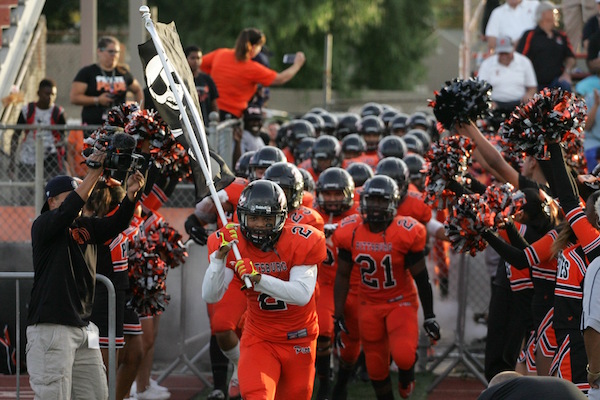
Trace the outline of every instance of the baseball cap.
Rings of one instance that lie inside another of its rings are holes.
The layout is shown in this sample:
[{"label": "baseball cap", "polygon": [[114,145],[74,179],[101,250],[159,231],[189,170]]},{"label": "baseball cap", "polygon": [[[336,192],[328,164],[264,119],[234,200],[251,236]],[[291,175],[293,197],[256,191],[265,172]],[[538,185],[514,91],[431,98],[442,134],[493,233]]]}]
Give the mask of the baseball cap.
[{"label": "baseball cap", "polygon": [[506,36],[502,36],[497,39],[496,46],[496,53],[510,53],[514,51],[510,37]]},{"label": "baseball cap", "polygon": [[48,199],[56,196],[60,194],[65,192],[69,192],[75,190],[78,186],[77,181],[72,177],[64,175],[60,175],[53,178],[46,184],[45,189],[45,198],[46,200],[41,211],[43,213],[49,210]]}]

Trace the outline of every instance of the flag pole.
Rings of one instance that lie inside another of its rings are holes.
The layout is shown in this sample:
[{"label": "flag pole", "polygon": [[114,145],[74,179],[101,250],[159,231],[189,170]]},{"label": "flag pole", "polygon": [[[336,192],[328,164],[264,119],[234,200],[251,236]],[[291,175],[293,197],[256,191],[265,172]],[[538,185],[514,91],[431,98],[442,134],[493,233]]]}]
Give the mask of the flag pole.
[{"label": "flag pole", "polygon": [[[212,177],[210,166],[209,154],[204,127],[198,114],[194,107],[190,107],[195,122],[200,133],[203,146],[206,151],[202,152],[193,130],[182,99],[176,88],[172,73],[174,72],[167,61],[166,54],[151,18],[150,10],[148,6],[140,6],[139,11],[145,22],[145,27],[150,34],[167,77],[169,85],[174,96],[181,114],[181,118],[184,125],[183,133],[186,137],[191,146],[203,173],[213,201],[223,226],[227,225],[228,222],[218,196]],[[177,75],[178,79],[181,83],[181,87],[188,103],[192,104],[190,94],[178,73]],[[234,242],[232,248],[237,261],[242,258],[237,246]],[[245,276],[244,281],[247,288],[251,288],[252,284],[249,278]]]}]

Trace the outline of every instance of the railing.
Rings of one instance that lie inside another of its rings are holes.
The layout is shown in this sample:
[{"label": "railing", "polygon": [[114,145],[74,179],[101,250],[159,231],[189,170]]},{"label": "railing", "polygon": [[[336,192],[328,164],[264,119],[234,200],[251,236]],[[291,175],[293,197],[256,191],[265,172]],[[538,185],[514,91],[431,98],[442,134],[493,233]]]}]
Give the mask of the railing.
[{"label": "railing", "polygon": [[[109,400],[116,400],[116,298],[114,286],[110,280],[105,275],[97,274],[96,279],[101,282],[107,287],[108,293],[108,333],[109,337],[108,374]],[[20,285],[19,283],[21,279],[34,279],[34,272],[0,272],[0,280],[5,279],[15,279],[15,309],[16,313],[15,330],[16,364],[16,399],[20,399],[20,378],[21,356],[21,350],[20,291]]]}]

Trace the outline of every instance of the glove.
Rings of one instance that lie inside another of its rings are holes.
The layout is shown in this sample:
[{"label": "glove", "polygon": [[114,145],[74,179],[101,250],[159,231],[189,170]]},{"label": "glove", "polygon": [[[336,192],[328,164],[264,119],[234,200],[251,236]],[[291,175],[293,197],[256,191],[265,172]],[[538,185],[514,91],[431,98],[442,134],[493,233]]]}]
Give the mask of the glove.
[{"label": "glove", "polygon": [[349,333],[343,316],[337,317],[334,316],[334,346],[338,347],[339,348],[345,348],[345,344],[343,342],[341,338],[341,333],[343,332],[347,334]]},{"label": "glove", "polygon": [[329,224],[329,223],[324,225],[324,231],[326,238],[330,237],[334,232],[337,229],[338,225],[337,223],[333,223]]},{"label": "glove", "polygon": [[200,223],[194,214],[191,214],[186,220],[184,226],[186,231],[192,240],[196,243],[203,246],[207,244],[208,234],[204,228]]},{"label": "glove", "polygon": [[435,341],[438,341],[441,337],[439,324],[436,322],[435,318],[426,318],[423,324],[423,327],[430,338]]},{"label": "glove", "polygon": [[258,271],[255,269],[254,265],[251,260],[247,258],[242,258],[244,259],[237,260],[234,266],[234,269],[237,275],[243,280],[245,276],[253,276],[258,275]]},{"label": "glove", "polygon": [[228,223],[225,227],[225,228],[219,231],[219,236],[221,240],[221,244],[220,247],[226,246],[235,241],[236,243],[238,240],[238,236],[237,231],[236,229],[237,225],[232,223]]}]

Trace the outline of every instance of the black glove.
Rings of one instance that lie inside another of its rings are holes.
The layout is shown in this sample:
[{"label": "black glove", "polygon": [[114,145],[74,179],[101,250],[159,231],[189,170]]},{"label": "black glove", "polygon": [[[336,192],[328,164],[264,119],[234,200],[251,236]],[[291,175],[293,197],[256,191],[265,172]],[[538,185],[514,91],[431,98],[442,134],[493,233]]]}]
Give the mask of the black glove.
[{"label": "black glove", "polygon": [[428,336],[433,340],[438,341],[441,337],[439,324],[436,322],[435,318],[428,318],[424,320],[423,326]]},{"label": "black glove", "polygon": [[343,316],[339,317],[334,317],[334,345],[339,348],[345,348],[345,344],[343,342],[341,338],[341,333],[343,332],[347,334],[349,333]]},{"label": "black glove", "polygon": [[200,245],[206,245],[208,237],[208,233],[206,231],[200,223],[194,214],[191,214],[186,220],[184,225],[186,231],[192,240],[196,243]]}]

